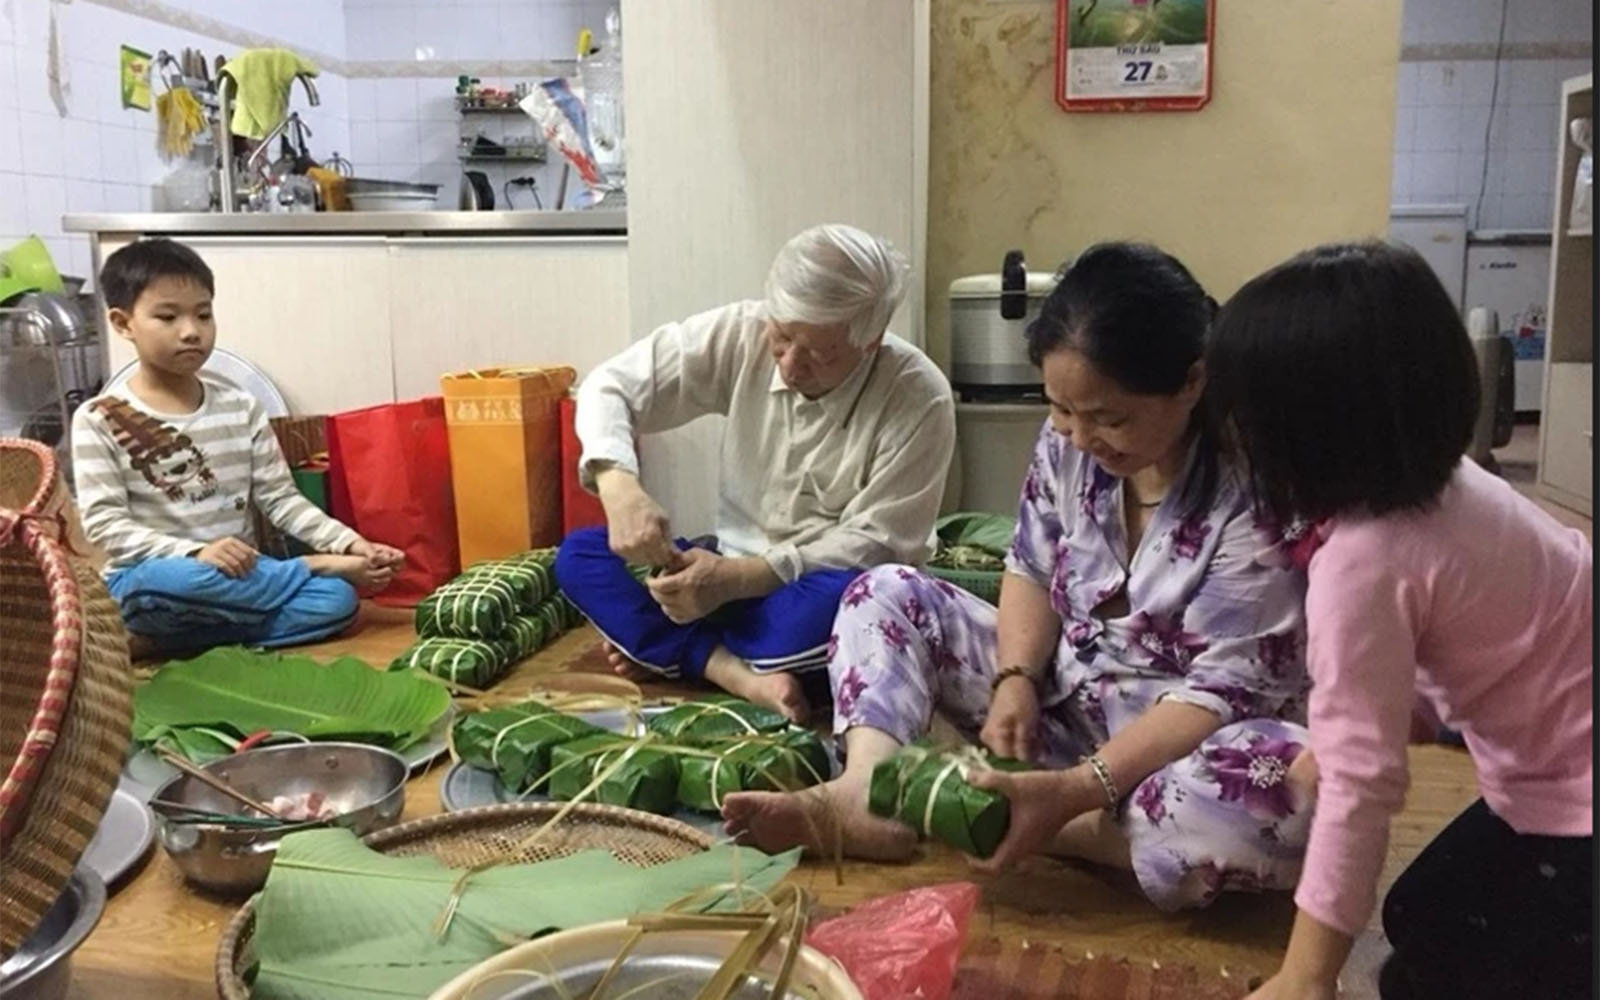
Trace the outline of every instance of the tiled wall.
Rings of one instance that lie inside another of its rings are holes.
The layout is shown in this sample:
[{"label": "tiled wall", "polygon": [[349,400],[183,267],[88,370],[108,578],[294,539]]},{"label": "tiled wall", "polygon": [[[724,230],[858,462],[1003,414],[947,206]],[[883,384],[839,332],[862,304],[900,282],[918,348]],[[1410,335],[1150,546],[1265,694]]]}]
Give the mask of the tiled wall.
[{"label": "tiled wall", "polygon": [[[263,34],[312,53],[343,46],[343,11],[339,0],[300,0],[294,6],[299,17],[283,19],[284,3],[264,0],[177,0],[142,4],[154,17],[137,16],[124,10],[135,5],[81,0],[56,7],[71,90],[65,117],[49,97],[46,56],[50,5],[46,0],[0,0],[0,248],[34,233],[44,238],[62,272],[92,278],[87,237],[64,233],[60,220],[63,213],[151,210],[153,186],[173,168],[156,153],[156,114],[121,107],[118,76],[119,46],[125,43],[153,54],[163,48],[176,54],[186,47],[197,47],[211,57],[238,51],[245,33]],[[345,80],[325,70],[316,82],[322,105],[307,109],[298,87],[291,100],[314,131],[313,154],[322,156],[349,147]],[[206,30],[235,36],[226,39]]]},{"label": "tiled wall", "polygon": [[[350,84],[350,155],[359,176],[440,184],[440,207],[455,208],[463,167],[484,171],[495,190],[496,208],[504,207],[505,185],[510,178],[532,176],[544,208],[554,208],[562,173],[559,162],[506,164],[460,163],[459,139],[481,133],[492,142],[534,134],[534,123],[523,114],[460,116],[452,100],[458,73],[477,75],[483,84],[510,88],[518,82],[534,82],[548,74],[525,64],[574,58],[579,30],[586,26],[601,40],[605,15],[617,0],[459,0],[454,4],[430,0],[345,0],[347,51],[353,74]],[[536,207],[526,188],[513,194],[516,208]],[[582,186],[574,177],[569,190],[569,208]]]},{"label": "tiled wall", "polygon": [[[1398,86],[1393,193],[1394,203],[1460,203],[1469,206],[1469,226],[1480,229],[1548,229],[1551,222],[1556,164],[1557,110],[1561,80],[1590,71],[1587,49],[1592,39],[1592,15],[1588,0],[1407,0],[1404,10],[1402,63]],[[1499,45],[1501,2],[1507,3],[1504,45]]]}]

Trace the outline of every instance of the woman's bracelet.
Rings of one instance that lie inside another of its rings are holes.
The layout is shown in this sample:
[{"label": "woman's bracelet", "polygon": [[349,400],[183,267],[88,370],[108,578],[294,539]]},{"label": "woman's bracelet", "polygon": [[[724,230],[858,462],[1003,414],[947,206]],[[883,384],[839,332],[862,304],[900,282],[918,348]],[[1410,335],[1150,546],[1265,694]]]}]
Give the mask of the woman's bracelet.
[{"label": "woman's bracelet", "polygon": [[1114,808],[1118,805],[1120,798],[1116,784],[1109,768],[1098,754],[1091,754],[1084,760],[1098,780],[1107,799],[1107,808]]},{"label": "woman's bracelet", "polygon": [[996,673],[991,683],[991,695],[998,689],[1003,682],[1012,677],[1019,676],[1027,678],[1037,692],[1041,683],[1041,673],[1033,669],[1019,665],[1014,665],[1003,668]]}]

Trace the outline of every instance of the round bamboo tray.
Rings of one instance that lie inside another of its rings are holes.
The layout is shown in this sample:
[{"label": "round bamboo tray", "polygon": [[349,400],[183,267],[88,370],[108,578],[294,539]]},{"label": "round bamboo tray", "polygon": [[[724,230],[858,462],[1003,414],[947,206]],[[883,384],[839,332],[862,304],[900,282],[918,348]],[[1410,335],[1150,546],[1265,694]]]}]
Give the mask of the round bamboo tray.
[{"label": "round bamboo tray", "polygon": [[29,936],[66,887],[112,796],[130,740],[131,680],[126,635],[118,609],[92,564],[52,450],[35,442],[0,437],[0,691],[0,834],[0,906],[7,917],[0,925],[0,957],[8,956]]},{"label": "round bamboo tray", "polygon": [[[529,850],[514,849],[563,808],[564,803],[526,802],[478,807],[419,819],[367,835],[362,841],[374,850],[397,856],[431,855],[450,867],[467,868],[486,861],[539,862],[594,849],[607,850],[623,862],[641,867],[650,867],[707,850],[715,843],[711,836],[677,820],[614,806],[582,803],[571,807],[562,821]],[[250,991],[244,977],[254,963],[253,940],[256,898],[252,896],[231,920],[220,938],[215,964],[216,983],[221,1000],[249,1000]]]}]

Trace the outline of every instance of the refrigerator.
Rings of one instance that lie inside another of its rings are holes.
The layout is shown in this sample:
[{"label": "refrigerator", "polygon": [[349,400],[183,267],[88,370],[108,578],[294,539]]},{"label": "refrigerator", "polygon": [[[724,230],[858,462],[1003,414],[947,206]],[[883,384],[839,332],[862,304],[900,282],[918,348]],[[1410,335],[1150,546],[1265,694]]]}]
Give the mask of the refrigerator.
[{"label": "refrigerator", "polygon": [[1458,309],[1465,315],[1468,304],[1463,301],[1463,288],[1468,230],[1467,222],[1468,208],[1465,204],[1408,204],[1390,206],[1389,237],[1413,247],[1433,269]]},{"label": "refrigerator", "polygon": [[1537,413],[1542,407],[1545,343],[1548,318],[1549,273],[1552,235],[1547,231],[1476,230],[1467,234],[1464,305],[1467,310],[1483,305],[1497,313],[1500,334],[1512,341],[1514,356],[1514,409],[1519,413]]}]

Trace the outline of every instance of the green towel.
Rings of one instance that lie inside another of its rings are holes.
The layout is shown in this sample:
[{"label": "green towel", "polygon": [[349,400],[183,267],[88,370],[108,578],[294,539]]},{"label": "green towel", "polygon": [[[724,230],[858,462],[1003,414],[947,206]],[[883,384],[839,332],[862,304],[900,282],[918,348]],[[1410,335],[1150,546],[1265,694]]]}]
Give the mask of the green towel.
[{"label": "green towel", "polygon": [[298,74],[316,77],[320,71],[316,66],[290,50],[279,48],[246,49],[227,62],[222,71],[233,78],[237,84],[231,130],[234,134],[257,140],[265,138],[287,115],[290,85]]}]

